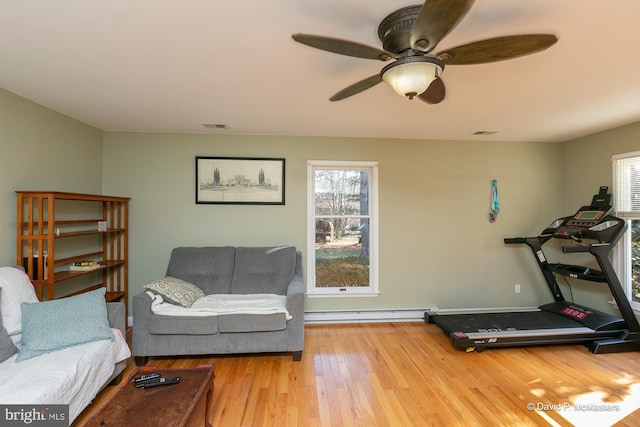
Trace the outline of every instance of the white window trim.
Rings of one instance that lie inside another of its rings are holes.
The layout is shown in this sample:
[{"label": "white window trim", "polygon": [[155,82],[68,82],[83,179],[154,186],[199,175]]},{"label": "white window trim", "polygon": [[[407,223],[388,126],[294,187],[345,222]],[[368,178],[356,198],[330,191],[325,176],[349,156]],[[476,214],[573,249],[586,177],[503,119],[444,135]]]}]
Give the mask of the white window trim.
[{"label": "white window trim", "polygon": [[[613,251],[612,264],[633,310],[636,314],[640,314],[640,303],[633,301],[631,297],[632,287],[630,272],[631,268],[630,263],[630,259],[631,255],[629,251],[630,245],[631,233],[629,228],[620,239]],[[612,166],[612,193],[614,200],[614,204],[617,196],[618,180],[616,167],[614,166],[615,161],[634,157],[640,157],[640,151],[619,154],[611,156]],[[617,212],[614,208],[614,214],[625,221],[630,217],[623,212]],[[615,301],[610,301],[611,304],[615,306]]]},{"label": "white window trim", "polygon": [[[380,294],[379,289],[379,277],[378,272],[379,268],[378,203],[378,162],[364,161],[343,161],[309,160],[307,164],[307,290],[307,296],[312,298],[357,297],[376,297]],[[370,193],[370,221],[369,225],[370,233],[370,267],[369,286],[360,288],[353,287],[341,288],[315,288],[315,194],[314,181],[316,168],[351,169],[371,169],[371,188],[375,190]]]}]

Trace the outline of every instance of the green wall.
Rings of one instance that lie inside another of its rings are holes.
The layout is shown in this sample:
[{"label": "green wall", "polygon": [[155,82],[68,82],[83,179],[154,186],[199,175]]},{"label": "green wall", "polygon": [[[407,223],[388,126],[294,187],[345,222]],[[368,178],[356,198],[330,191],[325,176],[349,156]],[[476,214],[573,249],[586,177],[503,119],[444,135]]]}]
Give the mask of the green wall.
[{"label": "green wall", "polygon": [[16,199],[15,190],[38,190],[98,193],[102,192],[102,135],[101,131],[11,93],[0,89],[0,146],[2,153],[0,160],[0,265],[14,265],[16,250]]},{"label": "green wall", "polygon": [[[104,136],[104,193],[131,196],[130,221],[130,290],[132,295],[141,291],[143,285],[164,275],[171,249],[176,246],[225,245],[269,245],[292,244],[306,252],[306,169],[308,160],[358,160],[379,162],[380,190],[380,296],[376,298],[307,298],[306,308],[310,310],[437,307],[442,308],[532,306],[549,299],[547,289],[540,286],[537,268],[528,248],[505,247],[503,238],[537,233],[559,212],[561,204],[561,144],[527,143],[393,140],[375,139],[167,134],[106,132]],[[286,157],[286,206],[195,205],[195,156]],[[494,178],[499,182],[501,213],[496,224],[488,221],[491,197],[490,181]],[[522,284],[522,294],[516,295],[513,288],[516,283]]]},{"label": "green wall", "polygon": [[[15,261],[15,189],[56,190],[131,196],[130,223],[130,294],[140,292],[144,284],[164,275],[171,248],[182,245],[265,245],[294,244],[306,254],[306,166],[308,160],[359,160],[380,162],[380,296],[376,298],[308,298],[306,304],[308,310],[436,307],[447,308],[536,306],[550,299],[529,248],[503,245],[502,238],[537,234],[556,217],[570,214],[588,201],[600,185],[611,185],[611,154],[639,150],[640,122],[560,144],[480,141],[423,141],[409,140],[104,132],[0,89],[0,144],[4,151],[0,159],[0,236],[0,265],[12,265]],[[286,157],[286,206],[195,205],[195,156]],[[582,283],[571,284],[575,300],[609,312],[607,290]],[[490,180],[498,179],[501,212],[496,223],[489,223]],[[522,294],[514,294],[514,284],[521,284]],[[548,248],[555,255],[561,244]],[[569,288],[562,284],[566,297]]]}]

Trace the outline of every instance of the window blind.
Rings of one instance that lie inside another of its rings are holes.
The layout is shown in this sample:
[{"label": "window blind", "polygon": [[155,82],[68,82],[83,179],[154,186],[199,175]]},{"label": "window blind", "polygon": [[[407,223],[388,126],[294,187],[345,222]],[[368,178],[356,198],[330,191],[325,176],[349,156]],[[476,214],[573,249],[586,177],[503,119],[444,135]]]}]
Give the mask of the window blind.
[{"label": "window blind", "polygon": [[613,169],[614,173],[613,180],[614,180],[615,208],[616,213],[620,216],[626,216],[623,214],[631,214],[637,216],[640,211],[640,151],[619,156],[613,156],[614,167]]}]

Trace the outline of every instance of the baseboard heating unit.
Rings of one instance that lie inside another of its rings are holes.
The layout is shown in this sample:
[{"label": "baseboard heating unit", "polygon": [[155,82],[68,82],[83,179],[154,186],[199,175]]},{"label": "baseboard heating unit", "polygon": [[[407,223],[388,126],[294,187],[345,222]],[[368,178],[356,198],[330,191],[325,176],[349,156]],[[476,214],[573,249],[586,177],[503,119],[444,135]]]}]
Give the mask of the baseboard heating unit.
[{"label": "baseboard heating unit", "polygon": [[305,324],[311,325],[316,324],[363,323],[390,322],[423,322],[425,312],[436,312],[442,314],[470,314],[502,311],[506,312],[515,311],[535,311],[535,307],[482,308],[452,309],[443,309],[441,310],[436,307],[429,308],[409,309],[390,309],[350,310],[329,310],[305,311]]},{"label": "baseboard heating unit", "polygon": [[436,308],[422,308],[420,309],[406,309],[378,310],[374,309],[370,310],[329,310],[309,311],[305,312],[305,324],[320,324],[343,323],[365,323],[388,322],[415,322],[424,321],[424,313],[427,311],[432,311]]}]

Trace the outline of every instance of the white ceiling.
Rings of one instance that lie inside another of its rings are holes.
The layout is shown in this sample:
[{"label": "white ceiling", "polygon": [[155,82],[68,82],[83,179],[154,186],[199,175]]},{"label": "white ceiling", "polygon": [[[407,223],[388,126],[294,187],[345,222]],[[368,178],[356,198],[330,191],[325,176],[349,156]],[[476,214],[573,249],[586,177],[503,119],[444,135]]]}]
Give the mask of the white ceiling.
[{"label": "white ceiling", "polygon": [[[563,141],[640,120],[640,0],[479,0],[457,27],[443,39],[435,51],[487,38],[512,34],[553,33],[560,41],[544,52],[498,63],[447,67],[442,76],[447,88],[447,99],[436,105],[403,99],[383,83],[343,101],[331,102],[327,99],[340,89],[378,72],[385,63],[336,55],[293,42],[290,34],[302,32],[346,39],[378,47],[377,28],[380,20],[395,9],[420,2],[387,0],[0,0],[0,87],[103,130],[238,134],[330,136],[464,140]],[[227,130],[203,128],[202,123],[227,124]],[[480,130],[498,131],[495,135],[474,136]]]}]

